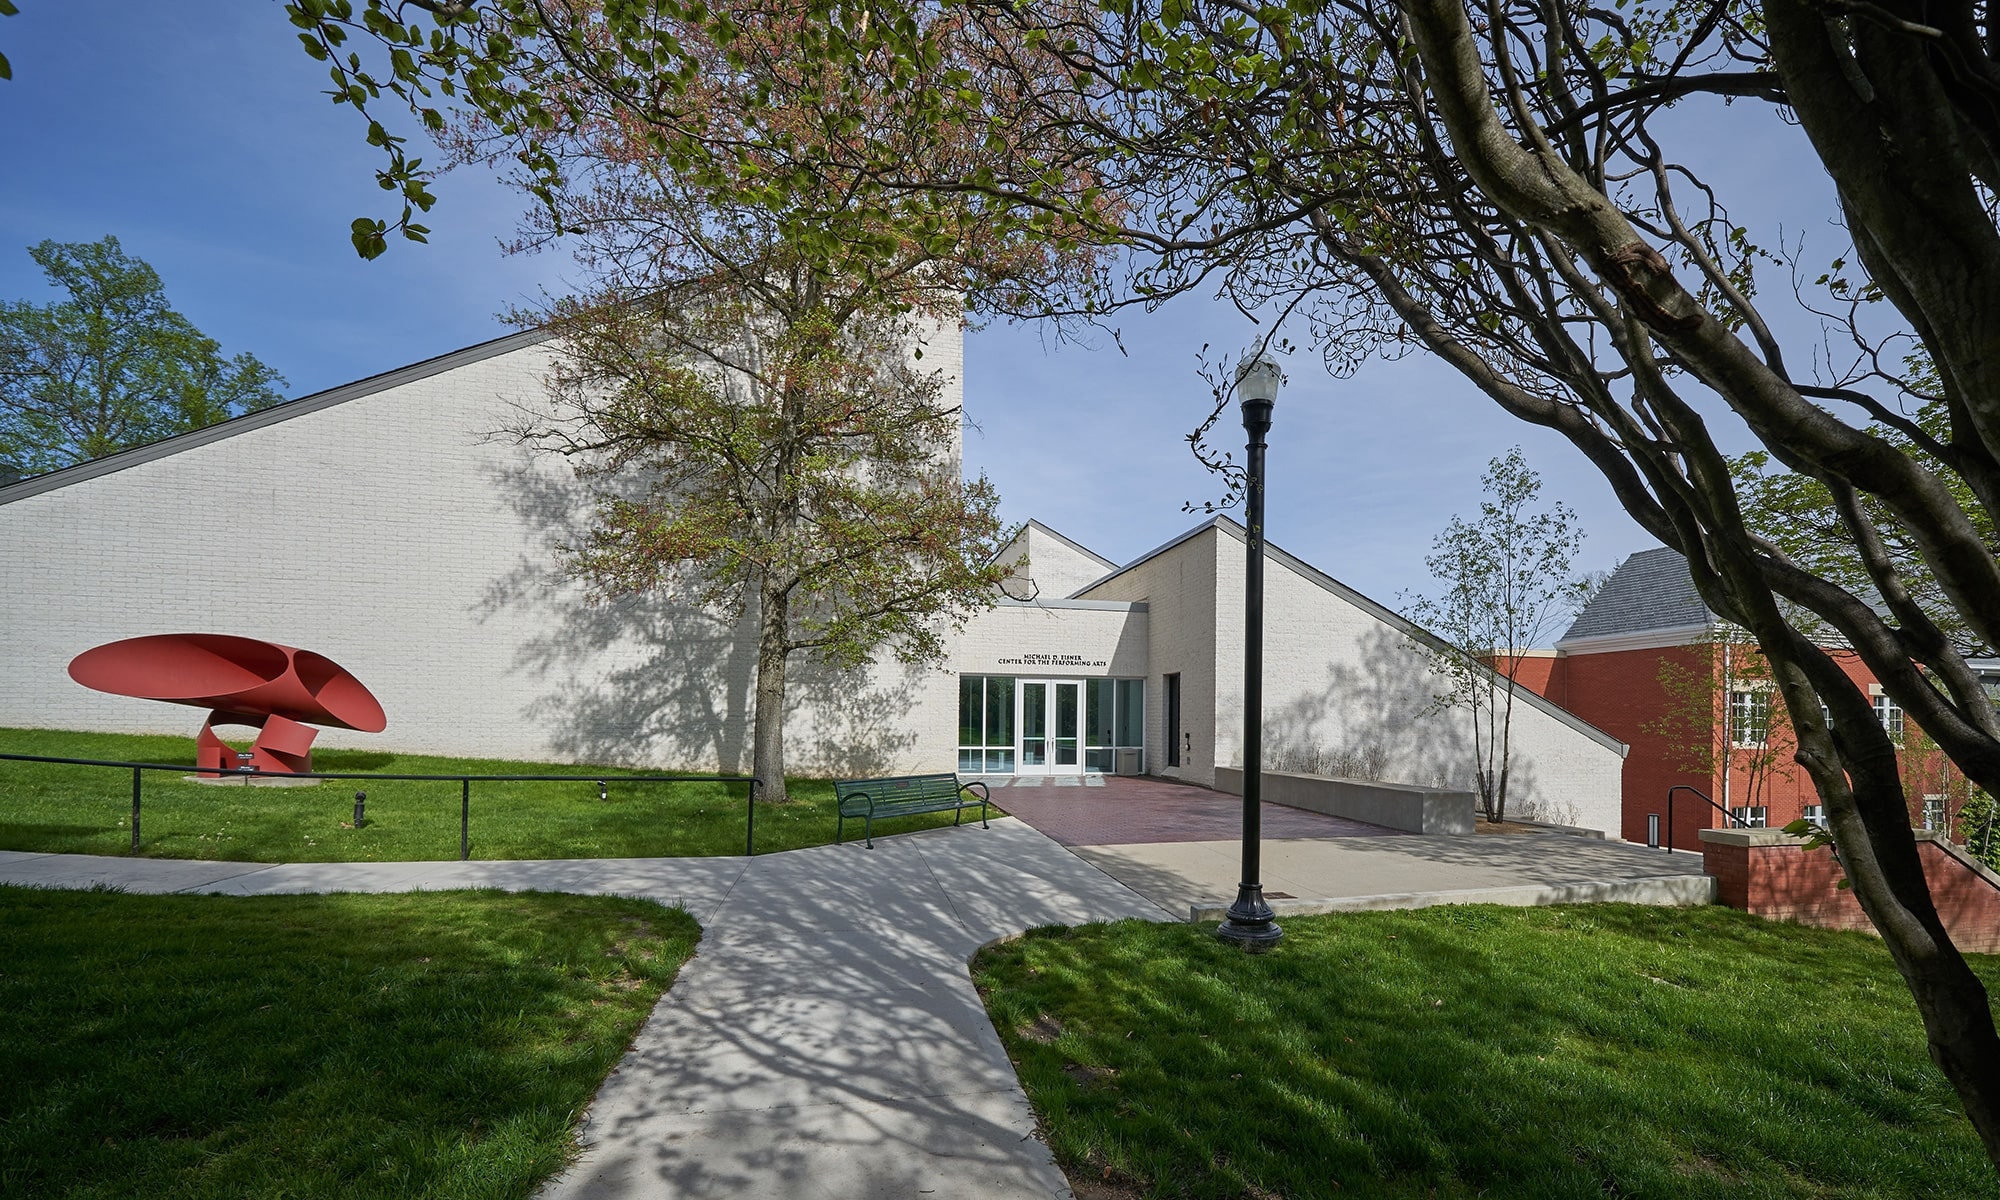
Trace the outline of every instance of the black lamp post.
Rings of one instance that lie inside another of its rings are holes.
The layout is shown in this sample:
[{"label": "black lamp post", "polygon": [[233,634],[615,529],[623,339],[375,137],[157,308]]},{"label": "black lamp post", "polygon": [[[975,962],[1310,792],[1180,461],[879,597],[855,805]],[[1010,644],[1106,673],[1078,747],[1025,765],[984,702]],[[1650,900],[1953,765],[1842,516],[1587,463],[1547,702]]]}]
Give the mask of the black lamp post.
[{"label": "black lamp post", "polygon": [[1271,427],[1275,400],[1284,375],[1276,362],[1261,352],[1238,363],[1236,381],[1244,426],[1248,435],[1245,510],[1247,528],[1244,645],[1244,706],[1242,872],[1238,895],[1216,933],[1252,952],[1268,949],[1279,941],[1283,933],[1264,897],[1260,876],[1260,827],[1263,646],[1265,437]]}]

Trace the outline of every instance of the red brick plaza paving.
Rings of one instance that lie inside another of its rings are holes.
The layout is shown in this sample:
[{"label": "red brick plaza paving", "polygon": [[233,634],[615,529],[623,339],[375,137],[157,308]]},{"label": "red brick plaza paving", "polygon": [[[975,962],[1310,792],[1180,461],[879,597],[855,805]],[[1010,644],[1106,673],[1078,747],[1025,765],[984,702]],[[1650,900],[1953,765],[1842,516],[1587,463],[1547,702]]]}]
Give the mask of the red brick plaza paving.
[{"label": "red brick plaza paving", "polygon": [[[987,777],[994,803],[1065,847],[1232,840],[1241,837],[1241,799],[1233,795],[1152,778],[1096,777],[1102,784],[1085,784],[1082,777],[1041,777],[1036,787],[1033,777]],[[1361,822],[1266,803],[1262,807],[1262,836],[1272,839],[1401,836],[1401,832]]]}]

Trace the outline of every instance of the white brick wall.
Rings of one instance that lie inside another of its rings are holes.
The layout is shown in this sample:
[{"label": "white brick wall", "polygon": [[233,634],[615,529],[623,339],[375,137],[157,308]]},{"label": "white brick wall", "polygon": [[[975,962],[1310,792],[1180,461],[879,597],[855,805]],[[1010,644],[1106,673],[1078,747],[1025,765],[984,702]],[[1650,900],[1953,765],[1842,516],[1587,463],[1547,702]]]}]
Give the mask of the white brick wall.
[{"label": "white brick wall", "polygon": [[[567,467],[488,435],[539,394],[547,350],[529,345],[384,388],[49,490],[0,503],[0,725],[194,734],[203,714],[188,708],[98,694],[69,681],[64,668],[82,650],[119,638],[166,632],[228,632],[313,649],[347,666],[381,698],[390,725],[379,735],[326,730],[319,744],[496,757],[746,770],[754,673],[754,625],[713,617],[675,596],[650,594],[597,605],[558,574],[557,544],[574,539],[584,506]],[[943,664],[882,663],[852,674],[794,660],[788,761],[800,773],[857,774],[949,770],[955,761],[958,673],[1146,678],[1148,769],[1211,786],[1215,767],[1240,761],[1242,541],[1213,525],[1089,590],[1088,601],[1145,602],[1150,611],[1055,602],[1005,605],[969,619]],[[1267,573],[1267,741],[1388,751],[1390,778],[1423,784],[1470,773],[1463,718],[1423,712],[1437,688],[1420,656],[1391,623],[1275,559]],[[1529,703],[1516,708],[1517,793],[1533,811],[1617,831],[1619,754]],[[1027,543],[1045,598],[1098,565],[1047,536]],[[1182,675],[1183,763],[1165,765],[1164,674]],[[943,333],[926,348],[925,364],[951,372],[950,402],[958,398],[959,339]],[[1015,659],[1074,656],[1078,665]]]},{"label": "white brick wall", "polygon": [[[1264,713],[1267,755],[1289,746],[1360,752],[1377,747],[1386,757],[1385,778],[1399,783],[1469,785],[1472,760],[1469,719],[1463,711],[1429,712],[1442,685],[1419,650],[1398,627],[1272,557],[1266,567]],[[1212,526],[1087,592],[1091,599],[1149,600],[1151,609],[1150,739],[1163,737],[1161,675],[1178,669],[1183,677],[1183,726],[1192,752],[1180,771],[1164,767],[1164,755],[1151,759],[1153,770],[1213,787],[1215,765],[1242,765],[1244,543],[1232,533]],[[1621,753],[1525,699],[1515,705],[1512,808],[1515,815],[1584,825],[1618,835]]]},{"label": "white brick wall", "polygon": [[[1037,523],[1031,522],[1021,530],[1002,552],[998,560],[1002,565],[1016,567],[1018,579],[1007,584],[1006,593],[1017,598],[1036,597],[1047,600],[1065,598],[1105,575],[1113,568],[1103,560],[1083,552]],[[1023,558],[1028,561],[1025,570],[1017,567]]]},{"label": "white brick wall", "polygon": [[[317,650],[349,668],[380,697],[390,724],[381,735],[327,729],[317,744],[515,758],[632,763],[693,769],[746,768],[755,632],[656,594],[596,605],[557,574],[555,544],[574,531],[580,501],[565,466],[487,436],[538,395],[547,350],[529,346],[0,505],[0,725],[194,734],[203,714],[185,707],[104,695],[72,683],[64,668],[83,649],[119,638],[162,632],[229,632]],[[799,770],[945,769],[956,695],[948,677],[892,662],[848,676],[800,661],[793,672],[792,761]],[[926,350],[925,364],[951,372],[947,401],[958,400],[959,339],[940,334]],[[936,709],[942,734],[912,728],[909,713]]]},{"label": "white brick wall", "polygon": [[[1213,787],[1215,762],[1217,587],[1213,529],[1205,529],[1164,553],[1143,561],[1088,590],[1085,599],[1149,603],[1149,659],[1147,677],[1147,770],[1155,774]],[[1179,766],[1168,766],[1165,702],[1165,675],[1180,673],[1182,750]]]}]

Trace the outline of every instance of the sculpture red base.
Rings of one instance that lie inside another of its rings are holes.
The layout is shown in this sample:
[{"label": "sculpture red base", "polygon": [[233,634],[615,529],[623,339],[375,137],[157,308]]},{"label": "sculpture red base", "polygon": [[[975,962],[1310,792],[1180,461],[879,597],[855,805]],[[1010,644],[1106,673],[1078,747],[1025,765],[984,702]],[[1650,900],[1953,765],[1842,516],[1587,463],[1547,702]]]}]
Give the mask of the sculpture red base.
[{"label": "sculpture red base", "polygon": [[[238,769],[246,765],[259,771],[306,773],[311,771],[310,748],[319,730],[281,716],[248,714],[217,711],[212,713],[197,736],[197,766],[199,774],[207,774]],[[247,763],[240,758],[238,752],[213,732],[216,724],[258,727],[260,731],[250,751]]]}]

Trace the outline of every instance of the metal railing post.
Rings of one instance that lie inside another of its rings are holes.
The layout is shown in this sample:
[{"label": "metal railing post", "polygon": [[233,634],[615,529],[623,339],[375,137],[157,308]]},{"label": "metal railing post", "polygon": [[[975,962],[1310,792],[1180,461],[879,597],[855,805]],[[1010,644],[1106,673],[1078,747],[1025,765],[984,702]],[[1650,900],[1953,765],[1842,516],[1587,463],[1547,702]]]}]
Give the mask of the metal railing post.
[{"label": "metal railing post", "polygon": [[141,839],[140,826],[141,822],[142,768],[134,767],[132,771],[131,845],[131,852],[136,854],[140,851]]},{"label": "metal railing post", "polygon": [[462,791],[461,796],[461,861],[469,860],[469,800],[470,778],[461,778]]},{"label": "metal railing post", "polygon": [[1669,788],[1667,796],[1667,849],[1670,854],[1675,850],[1674,805],[1675,795],[1681,791],[1687,791],[1722,815],[1727,823],[1723,828],[1738,827],[1748,827],[1746,821],[1739,820],[1730,810],[1724,808],[1697,788],[1687,785],[1675,785]]},{"label": "metal railing post", "polygon": [[755,804],[759,783],[757,779],[751,778],[746,805],[746,857],[754,856],[754,828]]}]

